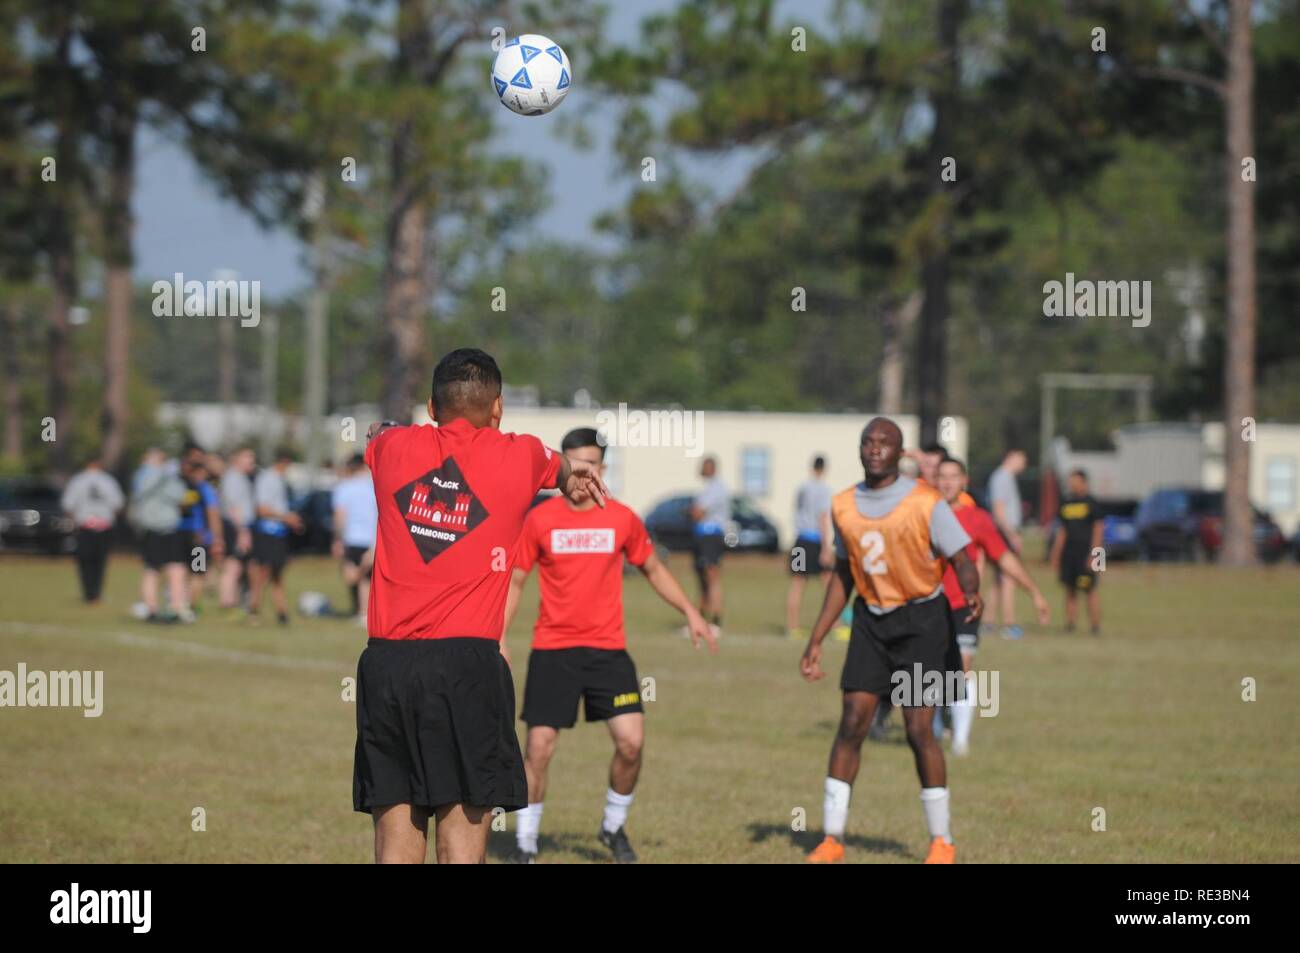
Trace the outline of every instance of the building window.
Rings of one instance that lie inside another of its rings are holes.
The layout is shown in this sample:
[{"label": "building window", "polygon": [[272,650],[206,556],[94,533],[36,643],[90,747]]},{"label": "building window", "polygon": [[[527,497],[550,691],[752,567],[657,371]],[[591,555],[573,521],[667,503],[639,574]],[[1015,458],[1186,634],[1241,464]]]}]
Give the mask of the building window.
[{"label": "building window", "polygon": [[766,447],[744,447],[741,451],[741,474],[742,490],[745,495],[764,497],[768,495],[770,487],[770,450]]},{"label": "building window", "polygon": [[1287,512],[1293,510],[1296,504],[1296,460],[1291,457],[1272,457],[1266,463],[1265,484],[1266,508],[1273,512]]}]

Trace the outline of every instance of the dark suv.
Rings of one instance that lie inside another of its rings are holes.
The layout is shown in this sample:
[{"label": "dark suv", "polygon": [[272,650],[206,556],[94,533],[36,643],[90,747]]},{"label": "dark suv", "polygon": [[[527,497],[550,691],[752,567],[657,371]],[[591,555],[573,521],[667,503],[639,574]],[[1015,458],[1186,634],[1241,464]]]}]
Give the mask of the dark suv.
[{"label": "dark suv", "polygon": [[[694,525],[689,512],[694,497],[688,495],[669,497],[659,502],[645,518],[645,525],[656,543],[671,551],[689,551],[693,546]],[[727,529],[727,543],[729,548],[738,551],[754,551],[774,553],[779,549],[778,533],[771,521],[746,498],[738,496],[732,498],[731,525]]]},{"label": "dark suv", "polygon": [[[1171,558],[1212,560],[1216,558],[1222,543],[1223,492],[1185,488],[1165,488],[1154,492],[1138,507],[1137,520],[1139,548],[1142,555],[1148,559]],[[1266,562],[1276,561],[1284,553],[1285,541],[1279,528],[1267,514],[1252,507],[1254,516],[1253,535],[1259,557]]]},{"label": "dark suv", "polygon": [[67,553],[76,549],[73,520],[61,511],[60,492],[53,484],[33,478],[9,478],[0,481],[0,549],[21,549],[51,553]]}]

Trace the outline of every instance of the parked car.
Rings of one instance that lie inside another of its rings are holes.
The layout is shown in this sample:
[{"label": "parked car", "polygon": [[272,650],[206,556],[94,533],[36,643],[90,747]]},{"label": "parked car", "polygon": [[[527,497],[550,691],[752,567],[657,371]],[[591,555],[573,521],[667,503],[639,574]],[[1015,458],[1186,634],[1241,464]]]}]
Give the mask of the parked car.
[{"label": "parked car", "polygon": [[[730,524],[726,528],[727,547],[737,552],[750,551],[774,553],[779,550],[779,535],[774,524],[745,497],[736,495],[732,500]],[[693,545],[693,522],[690,515],[690,507],[694,498],[691,494],[666,498],[655,505],[645,518],[645,524],[656,544],[672,551],[690,551]]]},{"label": "parked car", "polygon": [[[1153,492],[1138,508],[1137,518],[1139,547],[1144,558],[1213,559],[1217,557],[1222,541],[1223,492],[1186,488],[1164,488]],[[1253,536],[1259,557],[1268,562],[1279,560],[1285,549],[1285,540],[1279,528],[1267,514],[1252,507],[1254,518]]]},{"label": "parked car", "polygon": [[1103,516],[1103,547],[1108,559],[1124,559],[1136,557],[1139,553],[1138,530],[1136,516],[1139,506],[1138,500],[1111,500],[1099,503]]},{"label": "parked car", "polygon": [[315,489],[299,495],[292,500],[291,507],[303,520],[303,532],[290,534],[290,549],[294,552],[317,553],[330,553],[333,537],[333,515],[331,490]]},{"label": "parked car", "polygon": [[74,522],[61,510],[59,489],[51,483],[35,478],[8,478],[0,481],[0,549],[11,549],[53,553],[68,553],[75,550]]}]

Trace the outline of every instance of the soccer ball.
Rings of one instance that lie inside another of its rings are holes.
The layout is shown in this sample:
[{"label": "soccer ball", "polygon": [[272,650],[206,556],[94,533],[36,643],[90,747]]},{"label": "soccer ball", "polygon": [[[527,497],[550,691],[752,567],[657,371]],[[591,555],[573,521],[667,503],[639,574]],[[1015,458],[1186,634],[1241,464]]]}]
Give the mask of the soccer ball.
[{"label": "soccer ball", "polygon": [[572,73],[568,57],[560,47],[547,37],[535,34],[524,34],[508,41],[496,55],[492,72],[492,83],[501,103],[517,114],[531,116],[544,115],[560,104],[570,91]]}]

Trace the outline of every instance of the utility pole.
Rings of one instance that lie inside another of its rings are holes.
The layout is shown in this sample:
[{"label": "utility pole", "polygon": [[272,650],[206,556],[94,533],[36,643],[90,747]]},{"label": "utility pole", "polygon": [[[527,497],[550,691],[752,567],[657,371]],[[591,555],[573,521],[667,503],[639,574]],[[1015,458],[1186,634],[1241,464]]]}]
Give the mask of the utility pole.
[{"label": "utility pole", "polygon": [[309,181],[303,207],[304,217],[310,228],[313,282],[306,313],[306,357],[303,387],[303,410],[307,420],[307,433],[305,449],[305,464],[313,484],[322,459],[322,427],[326,410],[327,323],[328,317],[328,229],[324,221],[325,184],[323,174],[313,173]]}]

